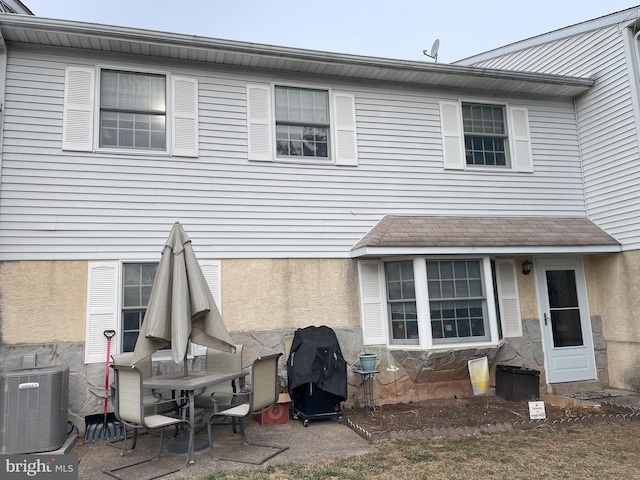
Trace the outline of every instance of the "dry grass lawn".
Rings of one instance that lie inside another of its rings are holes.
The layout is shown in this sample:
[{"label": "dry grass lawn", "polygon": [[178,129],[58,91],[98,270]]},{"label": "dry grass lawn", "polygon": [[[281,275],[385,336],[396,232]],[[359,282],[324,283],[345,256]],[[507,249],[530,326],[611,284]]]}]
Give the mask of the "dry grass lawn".
[{"label": "dry grass lawn", "polygon": [[542,426],[533,430],[522,431],[518,430],[464,437],[388,441],[375,444],[376,453],[317,464],[287,464],[255,470],[242,470],[226,472],[207,477],[208,480],[360,480],[365,479],[424,480],[463,479],[485,480],[508,479],[573,480],[640,479],[640,421],[623,420],[623,421],[561,427]]}]

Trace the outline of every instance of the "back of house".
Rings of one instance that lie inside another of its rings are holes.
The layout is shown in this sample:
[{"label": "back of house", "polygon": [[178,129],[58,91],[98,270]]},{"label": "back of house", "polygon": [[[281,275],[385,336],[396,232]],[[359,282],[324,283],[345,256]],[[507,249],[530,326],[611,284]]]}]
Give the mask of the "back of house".
[{"label": "back of house", "polygon": [[[70,413],[75,419],[101,411],[106,347],[103,330],[114,329],[113,352],[130,352],[134,348],[166,237],[176,220],[185,227],[233,342],[244,345],[245,365],[257,356],[284,350],[286,341],[300,327],[328,325],[336,332],[349,369],[348,404],[362,403],[361,378],[353,373],[359,352],[377,353],[376,403],[471,395],[468,361],[486,355],[493,377],[497,364],[521,365],[540,371],[540,391],[573,382],[630,387],[633,379],[618,359],[626,350],[619,337],[640,341],[629,314],[619,315],[634,288],[623,271],[640,266],[631,244],[633,235],[617,222],[633,218],[623,203],[616,208],[603,185],[620,170],[598,164],[594,156],[611,153],[617,146],[584,142],[584,131],[601,131],[587,121],[603,108],[601,82],[585,71],[515,71],[502,65],[470,67],[329,53],[23,15],[0,15],[4,52],[1,59],[2,169],[0,179],[0,304],[3,368],[18,369],[24,355],[37,355],[38,365],[62,364],[70,366]],[[162,350],[154,356],[154,372],[172,367]],[[193,345],[190,360],[196,367],[203,365],[203,349]],[[623,118],[623,106],[609,117],[622,135]],[[634,154],[629,153],[628,177],[634,176]]]}]

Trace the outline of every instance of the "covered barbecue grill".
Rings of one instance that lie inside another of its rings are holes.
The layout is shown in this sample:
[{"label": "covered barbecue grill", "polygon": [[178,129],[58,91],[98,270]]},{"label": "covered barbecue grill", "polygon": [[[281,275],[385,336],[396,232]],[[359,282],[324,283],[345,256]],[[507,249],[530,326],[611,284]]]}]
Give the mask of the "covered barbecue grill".
[{"label": "covered barbecue grill", "polygon": [[346,363],[343,357],[335,332],[327,326],[311,326],[296,330],[287,363],[287,373],[289,394],[292,400],[292,414],[294,419],[301,418],[304,422],[304,427],[308,426],[308,420],[333,416],[342,416],[340,403],[347,399],[347,378]]}]

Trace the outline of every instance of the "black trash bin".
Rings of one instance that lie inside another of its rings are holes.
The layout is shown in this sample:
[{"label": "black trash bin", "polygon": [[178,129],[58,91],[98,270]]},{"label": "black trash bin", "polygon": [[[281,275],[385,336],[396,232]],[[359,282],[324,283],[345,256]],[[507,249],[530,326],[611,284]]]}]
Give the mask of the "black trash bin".
[{"label": "black trash bin", "polygon": [[524,367],[520,367],[507,365],[497,365],[496,370],[496,395],[504,399],[512,401],[526,401],[539,399],[539,379],[540,371]]},{"label": "black trash bin", "polygon": [[294,419],[302,419],[306,428],[310,419],[316,419],[331,416],[342,416],[340,403],[346,399],[347,393],[347,382],[346,363],[343,357],[335,332],[327,326],[316,327],[312,326],[296,330],[287,364],[288,389],[292,400],[292,415]]}]

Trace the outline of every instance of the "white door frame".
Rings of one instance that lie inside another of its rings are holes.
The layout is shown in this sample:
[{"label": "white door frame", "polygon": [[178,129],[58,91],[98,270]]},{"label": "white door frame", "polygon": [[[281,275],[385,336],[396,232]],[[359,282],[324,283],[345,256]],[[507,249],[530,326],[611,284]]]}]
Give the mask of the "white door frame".
[{"label": "white door frame", "polygon": [[[578,256],[564,256],[562,257],[538,257],[534,258],[539,316],[546,377],[548,383],[557,383],[597,379],[591,322],[587,296],[586,283],[582,258]],[[575,274],[576,289],[582,334],[582,346],[555,347],[554,343],[547,285],[547,271],[555,270],[573,270]]]}]

